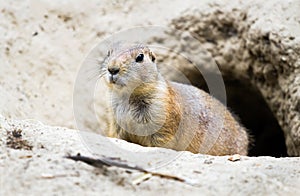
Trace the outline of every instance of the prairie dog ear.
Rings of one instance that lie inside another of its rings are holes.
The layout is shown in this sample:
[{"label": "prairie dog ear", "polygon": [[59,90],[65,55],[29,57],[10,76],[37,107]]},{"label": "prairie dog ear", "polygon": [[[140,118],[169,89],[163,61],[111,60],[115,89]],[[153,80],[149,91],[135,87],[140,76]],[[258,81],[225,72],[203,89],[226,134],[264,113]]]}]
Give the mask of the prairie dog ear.
[{"label": "prairie dog ear", "polygon": [[155,55],[151,50],[149,54],[152,61],[153,62],[155,62],[155,58],[156,59]]}]

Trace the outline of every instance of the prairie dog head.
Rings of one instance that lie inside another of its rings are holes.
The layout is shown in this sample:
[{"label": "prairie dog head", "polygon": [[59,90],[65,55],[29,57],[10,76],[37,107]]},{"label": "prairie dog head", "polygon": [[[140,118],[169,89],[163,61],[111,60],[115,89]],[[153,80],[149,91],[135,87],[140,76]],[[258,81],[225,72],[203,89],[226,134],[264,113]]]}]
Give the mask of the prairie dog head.
[{"label": "prairie dog head", "polygon": [[130,45],[132,46],[120,47],[120,46],[114,49],[109,50],[107,56],[104,61],[102,69],[104,73],[105,80],[108,86],[112,88],[121,89],[127,89],[127,90],[136,88],[144,83],[148,83],[155,82],[157,78],[158,72],[157,67],[155,63],[155,56],[151,50],[147,46],[139,45]]}]

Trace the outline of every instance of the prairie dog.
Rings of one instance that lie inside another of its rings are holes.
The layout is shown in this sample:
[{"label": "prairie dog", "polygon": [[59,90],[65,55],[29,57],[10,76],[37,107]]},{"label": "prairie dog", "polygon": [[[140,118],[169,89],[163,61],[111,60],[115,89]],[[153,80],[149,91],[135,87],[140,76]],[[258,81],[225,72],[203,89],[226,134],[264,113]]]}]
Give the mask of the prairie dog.
[{"label": "prairie dog", "polygon": [[137,44],[126,47],[118,47],[108,51],[108,55],[104,60],[101,68],[102,74],[110,92],[110,105],[108,114],[110,118],[108,136],[122,139],[145,146],[170,148],[176,150],[186,150],[194,153],[198,153],[214,155],[225,155],[236,154],[247,155],[248,147],[248,136],[245,128],[237,122],[227,108],[217,100],[205,92],[193,86],[169,81],[165,80],[158,70],[155,61],[155,54],[146,46]]}]

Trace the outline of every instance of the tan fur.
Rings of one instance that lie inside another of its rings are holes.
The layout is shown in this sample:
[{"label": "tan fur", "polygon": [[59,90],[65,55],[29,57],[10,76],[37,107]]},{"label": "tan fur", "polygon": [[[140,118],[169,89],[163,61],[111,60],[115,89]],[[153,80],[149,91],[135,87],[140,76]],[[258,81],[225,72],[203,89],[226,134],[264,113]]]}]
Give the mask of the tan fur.
[{"label": "tan fur", "polygon": [[[120,68],[120,72],[116,76],[117,78],[115,83],[107,82],[111,92],[111,106],[109,110],[110,119],[109,136],[116,137],[145,146],[162,147],[178,150],[186,150],[196,153],[202,153],[214,155],[220,155],[239,154],[246,155],[248,147],[248,136],[245,129],[235,120],[230,112],[218,101],[203,91],[192,86],[165,81],[163,77],[158,72],[156,67],[154,54],[145,46],[139,45],[123,49],[115,50],[111,50],[103,65],[103,69],[106,75],[110,74],[106,71],[111,67]],[[135,59],[140,53],[144,54],[144,61],[136,64]],[[154,133],[152,127],[156,128]]]}]

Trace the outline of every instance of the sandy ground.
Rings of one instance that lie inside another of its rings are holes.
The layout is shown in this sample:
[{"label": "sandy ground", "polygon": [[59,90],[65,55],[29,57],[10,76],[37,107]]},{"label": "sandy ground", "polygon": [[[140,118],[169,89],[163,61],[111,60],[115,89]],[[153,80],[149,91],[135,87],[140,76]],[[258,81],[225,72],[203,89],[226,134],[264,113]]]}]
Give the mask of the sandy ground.
[{"label": "sandy ground", "polygon": [[[300,157],[296,158],[248,157],[241,157],[240,161],[232,162],[228,160],[228,156],[217,157],[205,155],[198,155],[187,152],[176,152],[168,149],[146,148],[115,139],[108,139],[98,135],[85,134],[95,139],[98,151],[88,150],[82,138],[84,133],[60,127],[53,127],[27,121],[13,121],[0,118],[0,135],[1,139],[0,148],[1,195],[70,195],[75,194],[96,195],[118,195],[122,194],[138,195],[142,193],[146,195],[179,195],[186,194],[197,195],[201,194],[208,195],[300,195]],[[186,179],[191,184],[153,177],[136,186],[133,182],[141,177],[142,173],[135,171],[129,172],[121,168],[96,169],[88,165],[63,158],[69,154],[76,155],[78,152],[82,155],[95,157],[113,155],[120,158],[128,163],[141,166],[154,171],[175,176]],[[32,146],[31,150],[7,148],[8,137],[7,133],[14,130],[22,130],[22,140],[27,142],[22,147]],[[116,145],[126,147],[128,153],[119,154],[119,150],[112,147]],[[136,153],[147,153],[151,159],[143,158],[131,155]],[[171,157],[168,162],[164,158]],[[159,161],[164,161],[162,166]]]},{"label": "sandy ground", "polygon": [[[51,125],[57,125],[75,128],[75,123],[73,119],[72,101],[74,84],[79,70],[86,57],[93,48],[105,38],[123,29],[144,25],[166,25],[170,17],[191,5],[178,1],[164,9],[166,13],[160,14],[161,4],[150,1],[143,2],[133,1],[121,5],[122,1],[100,1],[96,2],[72,1],[72,3],[65,1],[24,1],[20,2],[12,1],[1,1],[0,30],[4,36],[0,38],[2,45],[0,49],[1,66],[0,79],[0,113],[8,117],[24,119],[35,119]],[[148,15],[143,13],[152,7],[153,12]]]},{"label": "sandy ground", "polygon": [[[92,194],[110,195],[125,194],[138,195],[142,191],[147,195],[159,194],[170,195],[195,194],[224,195],[264,195],[268,194],[277,195],[300,195],[300,158],[242,157],[241,161],[233,162],[227,161],[228,157],[215,157],[204,155],[196,155],[186,152],[182,153],[164,149],[143,148],[139,146],[118,140],[110,140],[87,132],[77,131],[73,113],[73,89],[77,74],[87,54],[103,39],[120,30],[141,25],[167,25],[170,20],[187,8],[192,6],[195,2],[191,1],[175,1],[167,5],[159,1],[134,1],[126,2],[121,0],[109,1],[91,1],[76,0],[71,3],[67,1],[0,1],[0,44],[0,117],[0,195],[51,195]],[[193,181],[193,186],[184,183],[153,177],[137,186],[131,183],[142,174],[134,171],[130,173],[118,168],[96,169],[90,166],[63,158],[68,153],[94,156],[105,155],[114,155],[133,163],[146,167],[154,167],[156,171],[174,175]],[[131,152],[141,152],[149,154],[148,158],[142,159],[131,154],[121,153],[116,149],[109,147],[112,143],[121,146]],[[20,149],[12,149],[11,141],[14,136],[9,136],[13,130],[22,131],[21,144],[19,138],[14,146],[21,145]],[[95,126],[87,123],[85,129],[90,130],[96,130]],[[84,136],[88,138],[94,138],[93,145],[88,144]],[[160,162],[169,163],[163,167],[155,168]],[[170,162],[166,161],[165,157],[178,157]],[[197,4],[205,9],[206,1]],[[94,145],[99,147],[90,149]]]}]

